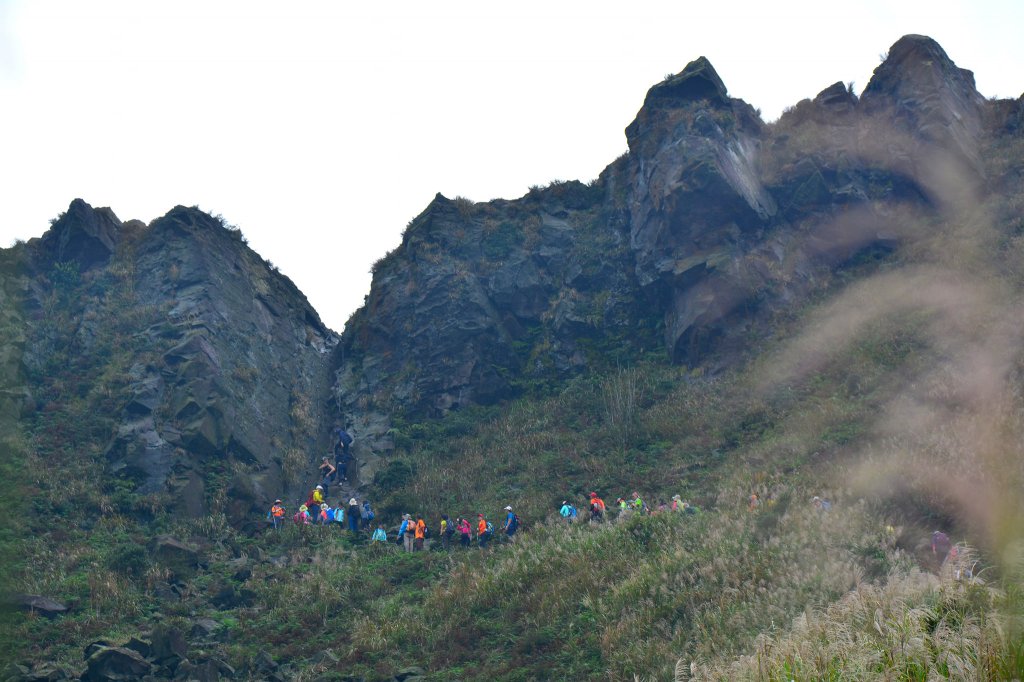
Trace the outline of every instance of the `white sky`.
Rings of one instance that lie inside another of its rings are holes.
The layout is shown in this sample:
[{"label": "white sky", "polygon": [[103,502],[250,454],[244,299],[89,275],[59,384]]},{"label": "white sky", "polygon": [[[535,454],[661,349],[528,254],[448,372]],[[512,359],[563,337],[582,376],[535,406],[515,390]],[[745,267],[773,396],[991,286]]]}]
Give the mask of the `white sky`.
[{"label": "white sky", "polygon": [[887,47],[908,32],[936,38],[958,65],[973,70],[984,96],[1018,97],[1024,89],[1024,1],[918,0],[718,2],[565,0],[328,2],[0,0],[0,246],[40,235],[75,196],[113,209],[121,219],[153,220],[177,204],[200,206],[241,227],[251,246],[295,281],[329,325],[339,331],[369,290],[371,263],[399,244],[403,228],[437,193],[479,200],[520,197],[530,186],[558,179],[590,180],[626,149],[623,128],[633,119],[649,87],[702,54],[710,59],[733,95],[761,109],[766,120],[836,81],[854,81],[860,93]]}]

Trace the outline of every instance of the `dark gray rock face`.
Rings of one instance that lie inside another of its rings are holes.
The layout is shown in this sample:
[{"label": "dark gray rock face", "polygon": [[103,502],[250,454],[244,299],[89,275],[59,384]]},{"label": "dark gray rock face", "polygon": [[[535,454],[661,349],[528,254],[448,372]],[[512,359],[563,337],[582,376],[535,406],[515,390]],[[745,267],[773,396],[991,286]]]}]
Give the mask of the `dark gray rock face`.
[{"label": "dark gray rock face", "polygon": [[602,342],[621,347],[644,343],[641,315],[627,242],[621,220],[608,220],[606,195],[617,171],[613,169],[597,184],[557,183],[545,189],[536,188],[520,200],[475,204],[463,199],[450,200],[440,195],[410,225],[399,248],[375,265],[373,285],[365,307],[352,316],[346,328],[335,389],[336,404],[357,435],[356,455],[362,465],[361,480],[370,480],[376,467],[375,454],[389,449],[387,415],[398,408],[436,415],[468,405],[492,403],[516,395],[531,377],[570,376],[592,362],[603,360],[591,349]]},{"label": "dark gray rock face", "polygon": [[54,223],[53,228],[41,238],[38,247],[48,260],[55,262],[75,262],[83,270],[107,263],[113,254],[120,239],[122,223],[109,208],[94,209],[81,199],[75,199],[64,214]]},{"label": "dark gray rock face", "polygon": [[[46,281],[64,277],[79,311],[70,322],[78,327],[74,338],[85,355],[102,339],[127,329],[138,351],[120,395],[121,415],[106,452],[113,473],[135,479],[138,493],[169,493],[180,514],[195,516],[207,512],[210,475],[239,470],[245,474],[228,480],[227,513],[238,521],[278,497],[308,485],[315,455],[326,450],[329,430],[327,411],[336,335],[325,326],[296,287],[244,244],[239,233],[197,209],[177,207],[147,227],[134,221],[123,225],[109,209],[95,209],[77,199],[44,237],[28,243],[29,285],[23,295],[28,308],[39,310],[48,292]],[[42,376],[53,342],[40,325],[27,324],[21,345],[4,344],[4,348],[23,348],[21,365]],[[109,281],[125,301],[124,320],[105,313],[103,297],[110,294]]]},{"label": "dark gray rock face", "polygon": [[737,304],[734,289],[722,275],[740,255],[745,244],[757,238],[778,212],[775,201],[762,184],[756,164],[763,124],[749,104],[728,97],[723,84],[709,62],[703,57],[689,64],[681,73],[651,88],[642,109],[626,131],[631,153],[630,236],[639,281],[665,309],[665,341],[671,355],[681,360],[687,358],[686,347],[695,329],[707,328],[728,313]]},{"label": "dark gray rock face", "polygon": [[990,129],[1015,130],[1021,117],[1017,101],[989,105],[977,94],[971,73],[956,66],[932,39],[907,35],[894,45],[859,100],[845,84],[835,83],[786,112],[778,123],[767,126],[746,102],[732,98],[708,59],[701,57],[650,90],[635,120],[625,129],[630,154],[610,165],[581,201],[557,201],[549,194],[533,192],[518,200],[475,205],[438,197],[408,228],[402,245],[378,264],[366,306],[355,314],[346,329],[334,393],[341,413],[368,436],[367,449],[386,453],[386,414],[398,408],[438,414],[468,403],[488,402],[515,393],[515,381],[539,367],[568,375],[594,364],[591,341],[615,339],[617,330],[630,329],[645,341],[654,330],[661,336],[661,348],[681,364],[727,363],[742,354],[752,329],[828,282],[834,269],[862,252],[890,250],[904,238],[904,226],[938,212],[959,187],[974,191],[982,174],[979,147]]},{"label": "dark gray rock face", "polygon": [[983,132],[983,108],[986,102],[976,89],[973,72],[956,66],[937,42],[925,36],[907,34],[892,46],[886,59],[875,71],[861,98],[861,107],[866,114],[878,115],[907,131],[915,138],[931,144],[952,156],[978,177],[983,176],[982,161],[979,155],[979,140]]}]

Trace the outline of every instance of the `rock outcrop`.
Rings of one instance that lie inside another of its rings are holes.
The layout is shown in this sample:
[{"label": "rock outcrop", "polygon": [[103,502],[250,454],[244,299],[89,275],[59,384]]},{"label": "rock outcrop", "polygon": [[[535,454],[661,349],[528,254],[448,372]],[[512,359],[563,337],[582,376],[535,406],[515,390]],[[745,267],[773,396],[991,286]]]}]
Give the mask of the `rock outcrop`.
[{"label": "rock outcrop", "polygon": [[[703,57],[651,88],[635,120],[625,129],[630,153],[612,164],[591,187],[562,185],[564,202],[551,187],[516,200],[475,204],[438,197],[410,226],[400,247],[378,264],[366,306],[352,317],[343,340],[344,355],[334,390],[340,411],[354,421],[375,417],[362,425],[369,434],[384,434],[387,414],[397,409],[435,414],[512,395],[536,363],[566,375],[596,364],[592,349],[626,329],[638,340],[633,349],[650,349],[653,336],[675,361],[692,365],[729,363],[741,355],[758,326],[827,284],[835,268],[865,252],[891,250],[921,223],[962,201],[984,175],[981,153],[986,116],[1010,130],[1019,116],[1017,103],[987,103],[976,91],[971,73],[956,66],[933,40],[907,35],[895,44],[860,98],[843,83],[834,83],[767,126],[746,102],[733,98],[709,61]],[[370,442],[379,451],[389,444],[382,438]]]},{"label": "rock outcrop", "polygon": [[242,519],[294,486],[295,491],[311,483],[316,453],[328,451],[330,419],[327,412],[335,337],[292,283],[246,246],[239,232],[197,209],[178,206],[148,226],[134,221],[124,224],[108,209],[95,209],[77,199],[44,236],[24,246],[21,279],[5,277],[4,296],[18,296],[17,304],[4,312],[27,310],[21,337],[3,344],[7,383],[16,385],[25,373],[41,385],[51,385],[54,359],[62,353],[87,375],[104,381],[104,408],[119,412],[104,452],[112,473],[137,482],[136,494],[167,494],[177,512],[196,516],[210,509],[211,482],[227,494],[220,503],[231,518]]}]

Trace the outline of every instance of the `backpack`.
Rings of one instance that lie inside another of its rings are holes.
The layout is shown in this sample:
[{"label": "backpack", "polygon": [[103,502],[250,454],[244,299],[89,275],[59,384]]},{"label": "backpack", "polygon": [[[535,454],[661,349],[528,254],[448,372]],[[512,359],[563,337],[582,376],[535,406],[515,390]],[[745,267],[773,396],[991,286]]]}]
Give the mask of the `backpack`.
[{"label": "backpack", "polygon": [[511,522],[508,527],[508,531],[517,531],[520,525],[520,521],[518,515],[513,513],[513,518]]},{"label": "backpack", "polygon": [[487,523],[486,521],[486,533],[490,534],[493,533],[493,527],[492,523],[488,521]]},{"label": "backpack", "polygon": [[429,527],[430,526],[425,526],[424,531],[424,539],[429,539],[431,536],[431,531]]}]

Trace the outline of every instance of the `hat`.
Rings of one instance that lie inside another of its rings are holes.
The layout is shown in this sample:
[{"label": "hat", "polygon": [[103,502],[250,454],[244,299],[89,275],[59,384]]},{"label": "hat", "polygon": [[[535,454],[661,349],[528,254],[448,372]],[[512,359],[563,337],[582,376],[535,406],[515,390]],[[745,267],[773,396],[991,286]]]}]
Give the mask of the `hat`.
[{"label": "hat", "polygon": [[485,516],[482,513],[478,513],[478,517],[482,518]]},{"label": "hat", "polygon": [[323,486],[318,484],[316,487],[317,490],[323,490]]},{"label": "hat", "polygon": [[349,502],[349,505],[356,505],[357,503],[357,502],[355,498],[351,498]]},{"label": "hat", "polygon": [[276,499],[275,502],[275,504],[280,504],[281,502],[281,500],[280,499]]},{"label": "hat", "polygon": [[512,507],[511,506],[507,506],[506,505],[505,510],[510,511],[512,511]]},{"label": "hat", "polygon": [[304,504],[300,506],[300,511],[307,511],[308,509],[308,507]]},{"label": "hat", "polygon": [[568,504],[567,500],[563,500],[562,504],[564,505]]},{"label": "hat", "polygon": [[597,497],[597,493],[596,492],[592,492],[588,495],[591,497]]},{"label": "hat", "polygon": [[407,514],[403,514],[402,518],[407,520],[411,519],[411,515]]},{"label": "hat", "polygon": [[672,499],[676,500],[681,499],[681,496],[678,494],[672,496]]}]

